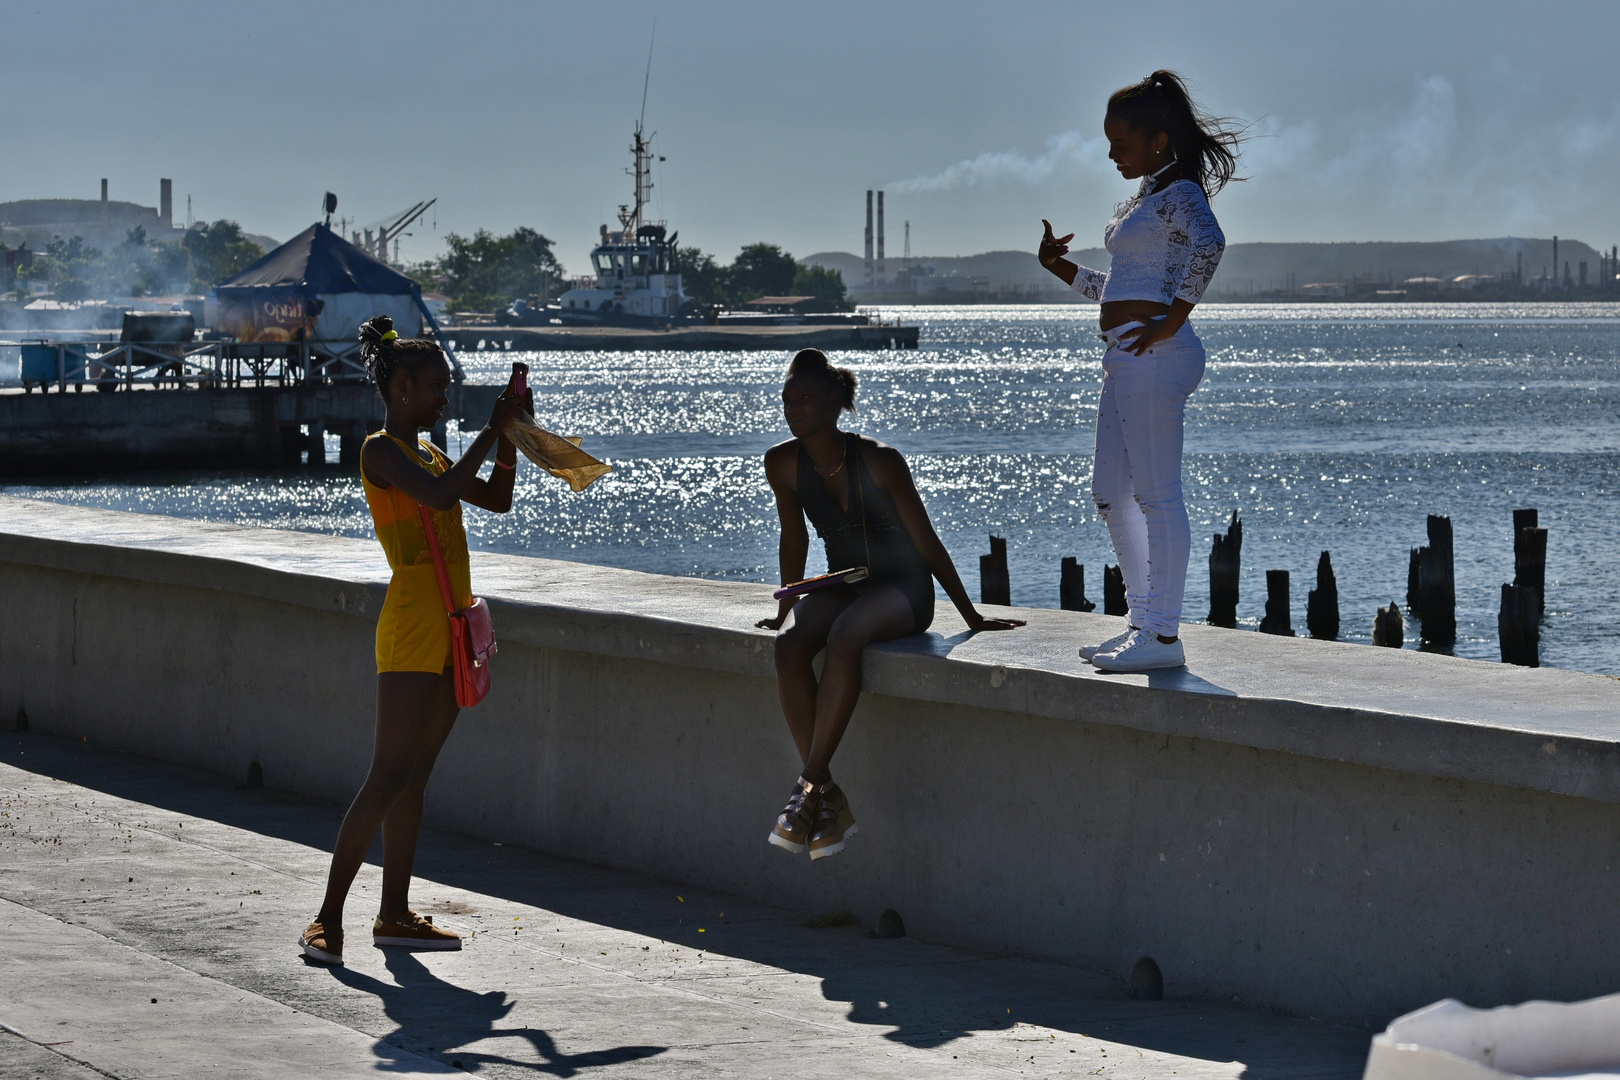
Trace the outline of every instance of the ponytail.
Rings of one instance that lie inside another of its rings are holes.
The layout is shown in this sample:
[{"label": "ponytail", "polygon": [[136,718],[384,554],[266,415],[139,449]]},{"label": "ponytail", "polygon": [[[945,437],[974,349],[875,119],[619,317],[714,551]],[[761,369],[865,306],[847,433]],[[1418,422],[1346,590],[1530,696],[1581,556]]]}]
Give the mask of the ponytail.
[{"label": "ponytail", "polygon": [[1198,184],[1208,196],[1213,196],[1228,183],[1242,178],[1236,176],[1238,149],[1243,139],[1243,129],[1227,118],[1215,117],[1202,111],[1193,101],[1182,78],[1173,71],[1159,69],[1140,81],[1116,91],[1108,100],[1107,115],[1152,135],[1163,132],[1168,136],[1171,150],[1188,178]]},{"label": "ponytail", "polygon": [[824,353],[820,349],[808,348],[797,352],[791,361],[788,374],[789,378],[801,375],[807,375],[827,381],[836,393],[841,411],[855,412],[855,395],[858,382],[857,377],[851,369],[832,365]]},{"label": "ponytail", "polygon": [[386,402],[388,398],[390,381],[398,371],[413,371],[423,363],[435,357],[443,358],[443,351],[437,342],[427,339],[400,339],[389,316],[377,315],[359,327],[362,360],[379,393]]}]

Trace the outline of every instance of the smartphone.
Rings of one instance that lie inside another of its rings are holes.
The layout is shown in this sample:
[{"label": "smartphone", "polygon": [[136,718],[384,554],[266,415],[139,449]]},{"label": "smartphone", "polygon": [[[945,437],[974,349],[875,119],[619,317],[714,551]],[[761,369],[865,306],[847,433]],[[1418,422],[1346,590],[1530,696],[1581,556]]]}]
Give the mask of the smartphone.
[{"label": "smartphone", "polygon": [[528,370],[528,365],[522,362],[514,362],[512,366],[512,373],[510,378],[509,387],[514,397],[521,401],[527,399],[528,391],[526,378]]}]

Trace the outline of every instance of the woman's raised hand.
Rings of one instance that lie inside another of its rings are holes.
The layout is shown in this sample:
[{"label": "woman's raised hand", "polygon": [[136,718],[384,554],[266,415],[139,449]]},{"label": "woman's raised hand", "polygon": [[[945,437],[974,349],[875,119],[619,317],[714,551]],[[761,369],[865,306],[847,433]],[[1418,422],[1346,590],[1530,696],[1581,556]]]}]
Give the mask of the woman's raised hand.
[{"label": "woman's raised hand", "polygon": [[523,405],[508,386],[497,399],[493,408],[488,426],[498,434],[504,435],[507,429],[516,418]]},{"label": "woman's raised hand", "polygon": [[1043,219],[1044,233],[1038,248],[1038,259],[1042,266],[1050,269],[1060,258],[1068,253],[1068,244],[1075,237],[1072,232],[1061,238],[1054,237],[1053,229],[1049,221]]}]

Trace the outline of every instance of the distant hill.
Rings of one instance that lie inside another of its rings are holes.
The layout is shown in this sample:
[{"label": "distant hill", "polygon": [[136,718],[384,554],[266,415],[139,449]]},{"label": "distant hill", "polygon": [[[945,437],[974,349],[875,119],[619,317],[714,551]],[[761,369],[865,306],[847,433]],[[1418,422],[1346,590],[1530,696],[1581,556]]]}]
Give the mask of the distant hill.
[{"label": "distant hill", "polygon": [[[969,256],[913,257],[910,261],[913,267],[933,267],[935,275],[957,275],[963,278],[986,278],[992,288],[999,290],[1009,287],[1062,290],[1061,284],[1039,265],[1033,251],[1003,250]],[[843,252],[825,252],[811,255],[799,261],[840,271],[849,287],[857,290],[863,287],[865,278],[864,261],[861,256]],[[1088,265],[1107,266],[1109,255],[1102,249],[1073,252],[1071,256]],[[905,264],[904,260],[891,255],[886,259],[886,269],[891,280],[900,273]]]},{"label": "distant hill", "polygon": [[[1303,243],[1254,243],[1229,245],[1212,285],[1212,292],[1230,295],[1284,288],[1291,273],[1296,288],[1309,283],[1380,281],[1396,283],[1415,277],[1454,278],[1461,275],[1484,275],[1492,278],[1515,271],[1521,255],[1525,280],[1539,278],[1544,270],[1561,278],[1562,270],[1553,268],[1552,239],[1524,238],[1425,242]],[[1584,243],[1569,239],[1558,240],[1558,262],[1567,263],[1577,279],[1579,263],[1586,262],[1593,281],[1598,270],[1599,251]]]},{"label": "distant hill", "polygon": [[[1432,242],[1296,243],[1235,243],[1228,246],[1209,293],[1210,300],[1287,289],[1291,275],[1294,289],[1309,283],[1372,281],[1397,283],[1413,277],[1451,278],[1474,274],[1492,277],[1515,271],[1521,253],[1526,281],[1552,271],[1552,239],[1501,238]],[[1066,291],[1038,263],[1032,251],[994,251],[972,256],[912,257],[913,266],[933,266],[935,274],[985,279],[992,292],[1027,290]],[[864,287],[864,259],[846,252],[824,252],[809,256],[801,261],[839,270],[853,291]],[[1600,252],[1583,242],[1560,238],[1557,257],[1578,280],[1578,265],[1585,261],[1595,282]],[[1084,265],[1106,270],[1110,258],[1102,248],[1071,251],[1070,257]],[[904,262],[890,255],[886,264],[891,281],[901,270]]]}]

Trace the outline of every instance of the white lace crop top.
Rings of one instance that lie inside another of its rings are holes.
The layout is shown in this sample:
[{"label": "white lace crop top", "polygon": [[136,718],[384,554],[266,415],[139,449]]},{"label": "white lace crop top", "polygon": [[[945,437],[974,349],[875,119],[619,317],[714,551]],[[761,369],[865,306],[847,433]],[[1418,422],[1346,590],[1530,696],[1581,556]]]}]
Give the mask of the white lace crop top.
[{"label": "white lace crop top", "polygon": [[1104,233],[1106,250],[1111,254],[1111,267],[1107,273],[1080,266],[1071,288],[1093,301],[1147,300],[1168,304],[1177,298],[1196,304],[1209,284],[1224,251],[1225,239],[1203,190],[1191,180],[1178,180],[1151,194],[1154,177],[1146,177],[1136,195],[1118,206]]}]

